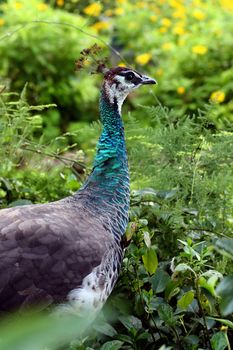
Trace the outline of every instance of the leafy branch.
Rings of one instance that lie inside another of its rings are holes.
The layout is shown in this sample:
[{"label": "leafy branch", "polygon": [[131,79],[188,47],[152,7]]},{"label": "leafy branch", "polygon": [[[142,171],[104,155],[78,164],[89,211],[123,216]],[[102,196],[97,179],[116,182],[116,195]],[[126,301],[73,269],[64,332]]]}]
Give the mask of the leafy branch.
[{"label": "leafy branch", "polygon": [[126,59],[121,55],[119,51],[115,49],[112,45],[108,43],[103,39],[99,36],[88,32],[82,28],[76,25],[70,23],[53,21],[41,20],[31,20],[33,21],[26,22],[16,29],[10,32],[8,32],[1,37],[0,36],[0,40],[3,40],[8,38],[12,36],[18,32],[21,31],[27,27],[36,28],[35,24],[40,24],[53,25],[64,26],[72,28],[79,31],[79,32],[92,38],[97,40],[106,46],[112,52],[120,58],[123,62],[127,63]]}]

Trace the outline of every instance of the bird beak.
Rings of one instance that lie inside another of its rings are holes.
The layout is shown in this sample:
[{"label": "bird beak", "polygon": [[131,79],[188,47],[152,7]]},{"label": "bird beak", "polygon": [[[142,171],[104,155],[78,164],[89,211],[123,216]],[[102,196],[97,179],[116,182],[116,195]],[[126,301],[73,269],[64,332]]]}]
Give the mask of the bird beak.
[{"label": "bird beak", "polygon": [[144,84],[142,85],[147,84],[157,84],[157,81],[156,80],[144,75],[140,78],[142,79],[141,84]]}]

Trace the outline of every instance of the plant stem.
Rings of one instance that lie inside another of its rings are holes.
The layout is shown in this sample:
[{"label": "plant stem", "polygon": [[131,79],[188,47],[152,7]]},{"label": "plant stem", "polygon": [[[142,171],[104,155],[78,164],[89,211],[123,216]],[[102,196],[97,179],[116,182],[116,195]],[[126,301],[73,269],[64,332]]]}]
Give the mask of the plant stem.
[{"label": "plant stem", "polygon": [[213,350],[211,343],[207,326],[206,321],[205,315],[204,311],[202,307],[200,295],[200,290],[198,284],[198,282],[199,276],[197,276],[194,283],[195,283],[195,287],[197,299],[198,304],[201,316],[203,320],[204,334],[204,339],[207,347],[208,345],[209,347],[210,348],[208,349]]}]

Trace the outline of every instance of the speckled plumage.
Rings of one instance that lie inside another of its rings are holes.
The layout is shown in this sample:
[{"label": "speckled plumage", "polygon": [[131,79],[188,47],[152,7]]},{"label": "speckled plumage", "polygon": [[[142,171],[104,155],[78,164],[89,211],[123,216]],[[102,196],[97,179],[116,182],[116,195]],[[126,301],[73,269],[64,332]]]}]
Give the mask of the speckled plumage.
[{"label": "speckled plumage", "polygon": [[[127,157],[124,136],[124,130],[120,114],[121,103],[130,91],[141,84],[154,83],[151,79],[129,69],[117,67],[108,71],[105,75],[100,101],[100,115],[103,125],[103,130],[97,148],[97,153],[92,172],[80,190],[72,196],[66,198],[56,202],[40,205],[32,205],[0,210],[0,313],[16,309],[22,309],[31,305],[39,305],[43,308],[53,304],[60,305],[60,309],[72,310],[77,312],[83,309],[99,310],[111,292],[118,276],[122,258],[121,237],[125,232],[128,220],[129,202],[129,179]],[[126,76],[130,71],[134,76],[134,81],[127,82]]]}]

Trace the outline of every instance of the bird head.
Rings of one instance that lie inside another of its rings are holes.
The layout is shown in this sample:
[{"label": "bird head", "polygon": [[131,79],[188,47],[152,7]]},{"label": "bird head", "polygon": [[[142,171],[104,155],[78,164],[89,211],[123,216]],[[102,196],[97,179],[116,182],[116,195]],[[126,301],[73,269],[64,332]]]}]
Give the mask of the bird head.
[{"label": "bird head", "polygon": [[143,85],[150,84],[156,84],[156,80],[153,79],[145,75],[143,75],[136,71],[130,68],[122,67],[116,67],[105,71],[104,74],[103,90],[105,95],[111,104],[117,104],[119,112],[120,111],[122,104],[124,100],[130,92],[139,87]]}]

